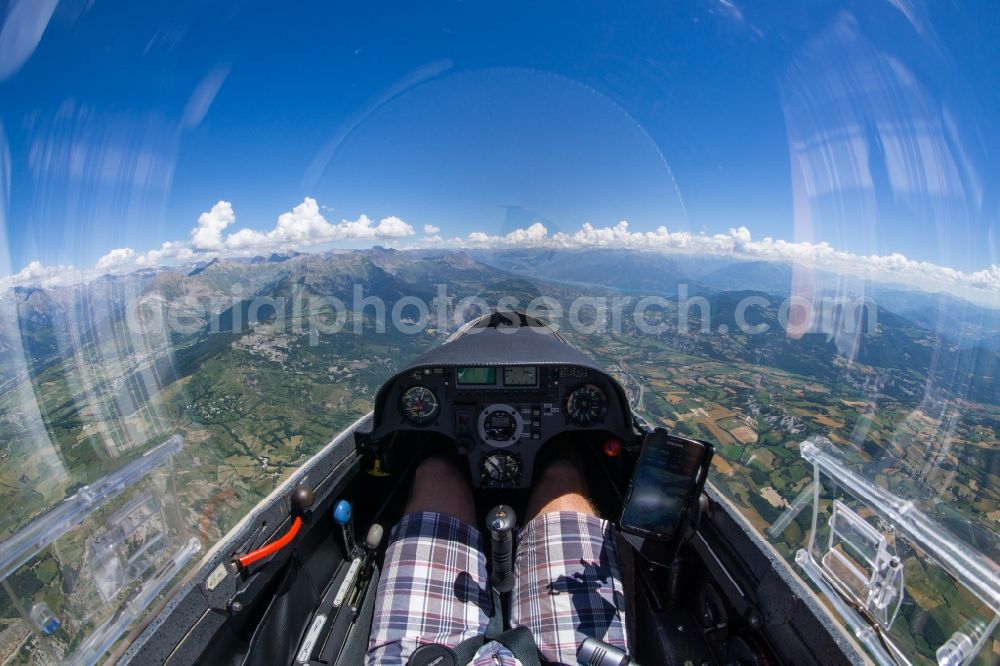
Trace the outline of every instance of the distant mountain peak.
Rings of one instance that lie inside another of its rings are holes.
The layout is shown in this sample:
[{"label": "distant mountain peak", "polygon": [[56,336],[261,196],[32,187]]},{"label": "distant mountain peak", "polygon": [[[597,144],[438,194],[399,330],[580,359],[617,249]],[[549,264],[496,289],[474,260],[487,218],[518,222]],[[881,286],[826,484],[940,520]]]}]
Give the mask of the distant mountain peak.
[{"label": "distant mountain peak", "polygon": [[31,286],[24,287],[22,286],[14,286],[13,291],[14,295],[21,300],[26,301],[36,294],[45,295],[45,289],[41,287]]},{"label": "distant mountain peak", "polygon": [[188,276],[195,276],[200,274],[204,272],[211,267],[221,263],[219,258],[217,256],[207,263],[203,265],[196,268],[189,273],[188,272]]}]

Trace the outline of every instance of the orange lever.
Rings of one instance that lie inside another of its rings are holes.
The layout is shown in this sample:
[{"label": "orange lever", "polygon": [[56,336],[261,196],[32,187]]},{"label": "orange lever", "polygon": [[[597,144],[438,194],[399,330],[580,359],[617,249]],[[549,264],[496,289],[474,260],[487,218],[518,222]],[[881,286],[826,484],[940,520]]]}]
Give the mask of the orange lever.
[{"label": "orange lever", "polygon": [[294,539],[301,527],[302,523],[301,517],[296,516],[293,520],[289,530],[281,537],[251,552],[237,558],[237,562],[241,568],[247,568],[252,564],[277,552],[286,546]]}]

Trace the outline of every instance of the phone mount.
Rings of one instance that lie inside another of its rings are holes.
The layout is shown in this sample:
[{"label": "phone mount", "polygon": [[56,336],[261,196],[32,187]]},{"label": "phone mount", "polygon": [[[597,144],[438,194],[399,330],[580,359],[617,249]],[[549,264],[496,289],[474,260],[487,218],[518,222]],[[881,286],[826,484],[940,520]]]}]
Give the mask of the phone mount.
[{"label": "phone mount", "polygon": [[[704,447],[704,454],[699,464],[689,491],[681,501],[676,530],[670,538],[660,538],[655,535],[637,531],[633,532],[619,520],[618,525],[621,530],[622,539],[631,546],[645,561],[656,566],[669,567],[674,563],[681,546],[693,537],[697,529],[701,514],[700,501],[714,454],[714,447],[711,443],[701,440],[693,440]],[[656,446],[655,438],[666,438],[675,437],[662,428],[657,428],[645,435],[643,446],[651,445]],[[633,471],[632,483],[640,470],[638,464]]]}]

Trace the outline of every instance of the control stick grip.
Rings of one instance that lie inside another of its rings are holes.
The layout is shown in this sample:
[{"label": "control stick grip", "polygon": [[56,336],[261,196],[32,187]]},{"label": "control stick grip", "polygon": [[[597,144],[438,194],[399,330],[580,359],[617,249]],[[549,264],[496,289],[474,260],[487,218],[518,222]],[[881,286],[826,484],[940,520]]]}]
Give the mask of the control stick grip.
[{"label": "control stick grip", "polygon": [[577,652],[578,663],[585,666],[637,666],[635,662],[629,658],[624,651],[592,637],[587,637],[580,645]]},{"label": "control stick grip", "polygon": [[384,531],[382,526],[377,523],[373,523],[369,529],[365,541],[365,547],[370,551],[377,550],[383,538]]},{"label": "control stick grip", "polygon": [[503,593],[510,592],[513,588],[515,580],[512,568],[513,560],[514,531],[516,523],[516,516],[514,510],[509,505],[497,505],[487,515],[486,524],[490,532],[491,546],[491,568],[490,583],[497,592]]}]

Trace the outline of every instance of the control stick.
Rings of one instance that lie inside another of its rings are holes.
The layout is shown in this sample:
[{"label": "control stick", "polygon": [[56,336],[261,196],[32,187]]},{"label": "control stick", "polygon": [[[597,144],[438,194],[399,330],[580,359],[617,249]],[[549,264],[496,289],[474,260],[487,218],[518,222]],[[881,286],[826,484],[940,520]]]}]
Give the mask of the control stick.
[{"label": "control stick", "polygon": [[495,590],[500,593],[506,593],[512,591],[515,581],[512,567],[513,561],[513,546],[514,538],[513,534],[516,523],[516,516],[514,511],[509,505],[498,505],[487,514],[486,523],[490,533],[491,541],[491,568],[490,583]]}]

